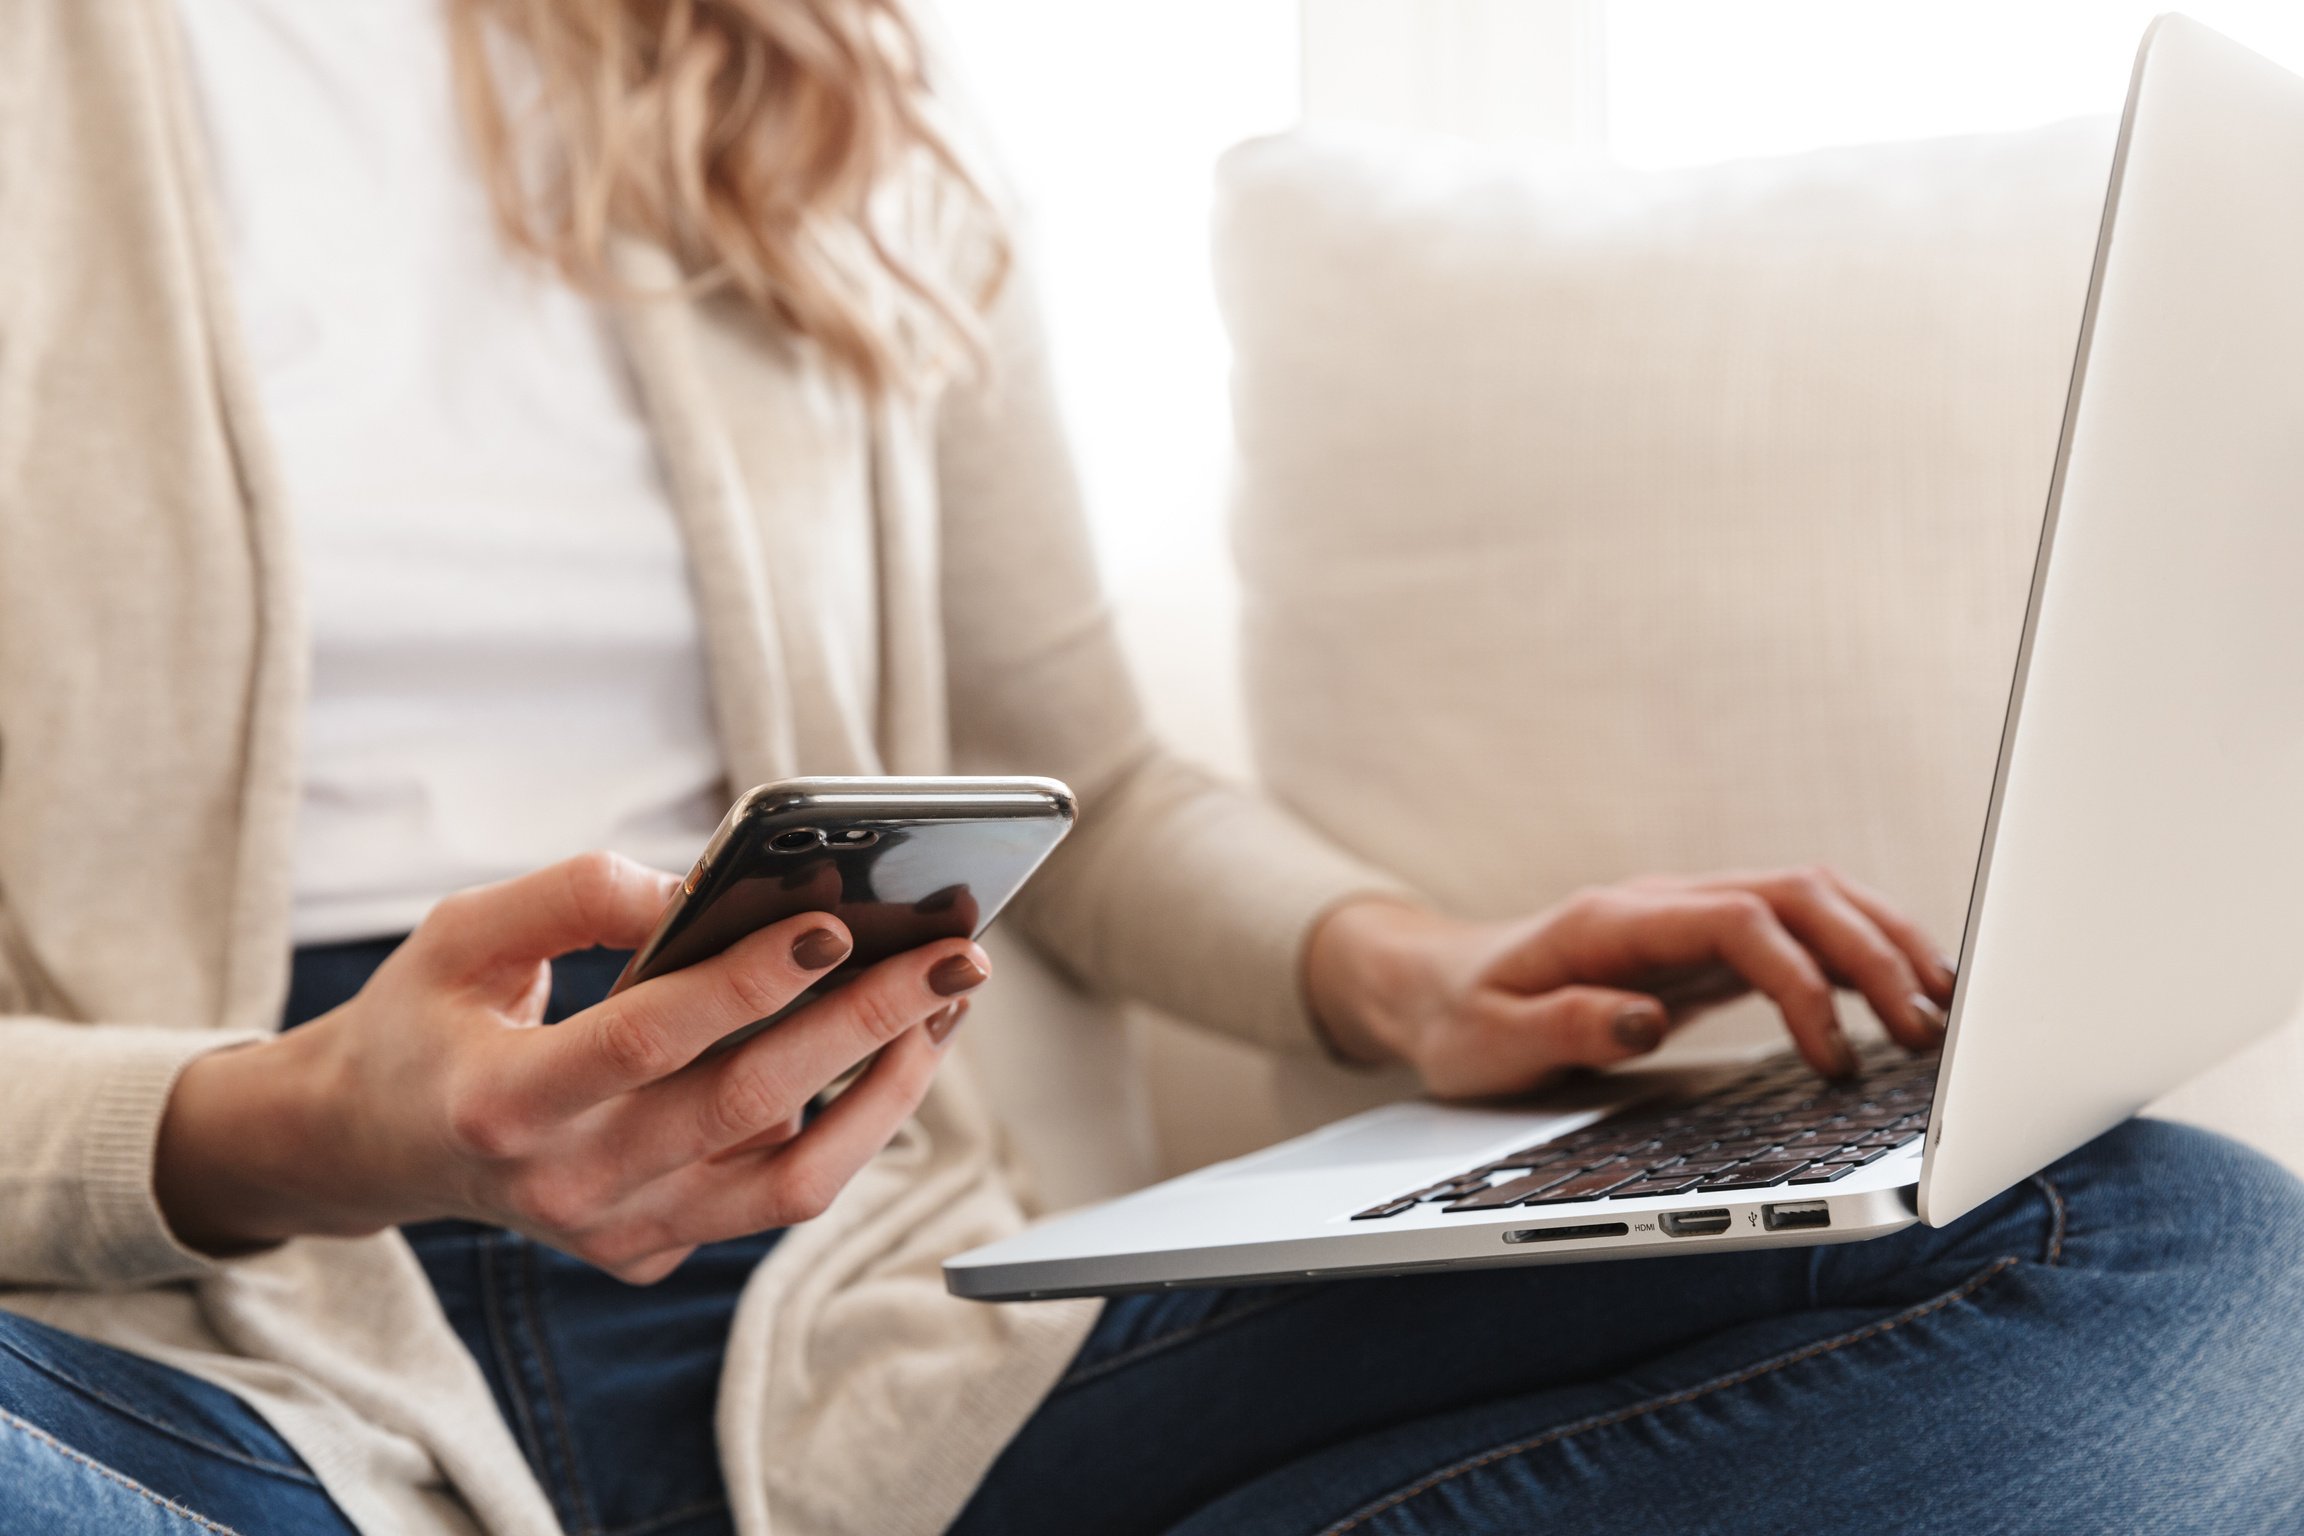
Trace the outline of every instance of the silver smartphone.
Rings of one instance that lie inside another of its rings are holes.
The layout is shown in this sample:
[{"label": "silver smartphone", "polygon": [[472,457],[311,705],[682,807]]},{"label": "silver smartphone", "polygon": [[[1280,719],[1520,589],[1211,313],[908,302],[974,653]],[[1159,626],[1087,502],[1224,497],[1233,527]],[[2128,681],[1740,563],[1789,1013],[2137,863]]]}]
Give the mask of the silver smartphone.
[{"label": "silver smartphone", "polygon": [[785,1008],[730,1035],[717,1048],[735,1044],[884,959],[938,939],[980,936],[1067,834],[1076,815],[1068,787],[1051,778],[932,777],[928,778],[798,778],[758,786],[736,800],[645,942],[635,951],[612,991],[709,959],[752,932],[807,911],[828,912],[841,919],[855,940],[851,955]]}]

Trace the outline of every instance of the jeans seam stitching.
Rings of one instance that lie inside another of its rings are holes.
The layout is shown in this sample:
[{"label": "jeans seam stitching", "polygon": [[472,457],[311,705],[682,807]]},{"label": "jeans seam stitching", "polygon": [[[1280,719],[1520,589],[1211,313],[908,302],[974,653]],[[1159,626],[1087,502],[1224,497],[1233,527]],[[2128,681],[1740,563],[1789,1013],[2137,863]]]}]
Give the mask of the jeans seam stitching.
[{"label": "jeans seam stitching", "polygon": [[519,1363],[504,1319],[501,1298],[495,1281],[499,1266],[494,1238],[483,1236],[476,1248],[483,1308],[492,1344],[508,1384],[507,1396],[513,1411],[515,1434],[523,1439],[523,1455],[532,1462],[540,1483],[543,1478],[544,1446],[520,1377]]},{"label": "jeans seam stitching", "polygon": [[1302,1299],[1309,1287],[1298,1287],[1291,1290],[1279,1291],[1215,1317],[1199,1319],[1130,1346],[1120,1352],[1066,1375],[1051,1392],[1050,1396],[1099,1379],[1105,1375],[1155,1354],[1221,1330],[1241,1319],[1258,1315],[1282,1305]]},{"label": "jeans seam stitching", "polygon": [[1681,1406],[1877,1336],[1962,1301],[2022,1260],[2012,1255],[1998,1259],[1958,1287],[1917,1306],[1843,1334],[1821,1340],[1661,1398],[1652,1399],[1544,1431],[1538,1435],[1503,1445],[1450,1465],[1323,1528],[1318,1536],[1342,1536],[1444,1484],[1492,1465],[1597,1429],[1610,1428],[1671,1407]]},{"label": "jeans seam stitching", "polygon": [[27,1352],[12,1341],[0,1339],[0,1348],[69,1389],[135,1422],[210,1455],[305,1486],[319,1487],[318,1479],[305,1468],[275,1462],[215,1441],[180,1427],[157,1414],[120,1400],[53,1362]]},{"label": "jeans seam stitching", "polygon": [[2050,1209],[2051,1221],[2049,1237],[2044,1256],[2044,1263],[2051,1268],[2060,1264],[2068,1233],[2068,1207],[2058,1187],[2045,1175],[2035,1175],[2032,1181],[2044,1196]]},{"label": "jeans seam stitching", "polygon": [[138,1496],[219,1536],[238,1536],[232,1529],[207,1518],[64,1443],[44,1430],[4,1409],[0,1409],[0,1423],[11,1425],[61,1455]]},{"label": "jeans seam stitching", "polygon": [[543,1385],[552,1429],[566,1464],[566,1479],[581,1514],[582,1536],[604,1536],[598,1510],[583,1477],[574,1444],[571,1421],[555,1368],[545,1342],[541,1326],[545,1303],[533,1246],[524,1251],[520,1277],[529,1302],[525,1310],[525,1323],[539,1378]]}]

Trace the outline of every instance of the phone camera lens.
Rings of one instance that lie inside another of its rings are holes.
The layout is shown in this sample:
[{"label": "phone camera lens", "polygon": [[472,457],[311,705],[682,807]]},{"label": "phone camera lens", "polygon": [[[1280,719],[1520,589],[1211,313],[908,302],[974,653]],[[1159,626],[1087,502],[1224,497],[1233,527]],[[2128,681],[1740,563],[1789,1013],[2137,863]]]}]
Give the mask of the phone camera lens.
[{"label": "phone camera lens", "polygon": [[770,847],[776,851],[789,853],[808,851],[818,846],[824,836],[818,828],[793,828],[779,833],[770,839]]}]

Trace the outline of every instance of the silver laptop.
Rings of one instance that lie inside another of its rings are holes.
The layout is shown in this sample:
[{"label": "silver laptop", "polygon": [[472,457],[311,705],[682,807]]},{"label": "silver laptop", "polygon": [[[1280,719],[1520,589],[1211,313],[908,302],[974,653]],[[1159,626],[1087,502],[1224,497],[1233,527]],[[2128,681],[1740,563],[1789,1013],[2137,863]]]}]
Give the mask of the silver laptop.
[{"label": "silver laptop", "polygon": [[2188,19],[2157,22],[2141,50],[2120,135],[1941,1060],[1875,1054],[1858,1082],[1827,1085],[1786,1056],[1713,1072],[1613,1074],[1572,1098],[1507,1109],[1404,1103],[1041,1225],[946,1264],[953,1293],[988,1300],[1850,1241],[1957,1218],[2293,1016],[2304,992],[2304,112],[2304,82]]}]

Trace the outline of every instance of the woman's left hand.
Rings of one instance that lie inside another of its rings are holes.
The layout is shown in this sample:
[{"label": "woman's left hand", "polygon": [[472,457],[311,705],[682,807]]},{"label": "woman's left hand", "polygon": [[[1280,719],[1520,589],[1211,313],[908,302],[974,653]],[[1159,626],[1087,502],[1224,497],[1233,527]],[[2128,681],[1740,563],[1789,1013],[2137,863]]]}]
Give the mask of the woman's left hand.
[{"label": "woman's left hand", "polygon": [[1409,1063],[1443,1097],[1479,1097],[1525,1092],[1569,1068],[1609,1066],[1656,1049],[1673,1027],[1712,1007],[1757,990],[1777,1007],[1803,1057],[1824,1076],[1853,1075],[1857,1062],[1838,1018],[1835,987],[1857,989],[1898,1042],[1920,1051],[1941,1043],[1953,969],[1915,924],[1882,898],[1827,868],[1643,879],[1581,891],[1531,918],[1487,924],[1456,920],[1390,897],[1355,900],[1334,909],[1316,926],[1305,952],[1305,988],[1312,1010],[1336,1050],[1348,1060]]}]

